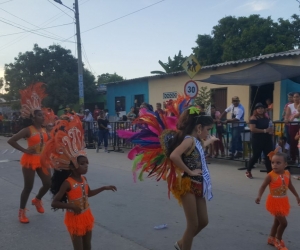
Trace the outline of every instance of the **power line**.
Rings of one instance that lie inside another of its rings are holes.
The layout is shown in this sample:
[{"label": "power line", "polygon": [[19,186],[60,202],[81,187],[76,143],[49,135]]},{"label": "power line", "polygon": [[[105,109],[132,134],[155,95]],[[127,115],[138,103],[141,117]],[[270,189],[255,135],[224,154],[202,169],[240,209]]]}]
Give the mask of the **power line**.
[{"label": "power line", "polygon": [[0,5],[8,2],[13,1],[14,0],[8,0],[10,1],[1,2]]},{"label": "power line", "polygon": [[[148,8],[165,1],[167,0],[162,0],[160,1],[155,3],[147,6],[138,10],[125,15],[118,18],[114,19],[110,21],[99,25],[90,29],[86,30],[80,33],[82,34],[97,28],[113,22],[121,19],[128,16],[141,11]],[[76,36],[76,34],[64,40],[65,41],[66,41],[75,36]]]},{"label": "power line", "polygon": [[152,4],[140,9],[125,15],[118,18],[112,20],[103,24],[101,24],[90,29],[86,30],[80,33],[85,33],[92,30],[105,25],[121,19],[123,18],[131,15],[146,9],[158,4],[163,2],[167,0],[162,0],[157,2],[153,4]]},{"label": "power line", "polygon": [[[14,24],[21,27],[27,31],[27,30],[31,30],[29,28],[25,26],[20,24],[7,19],[3,18],[0,17],[0,19],[1,19],[9,23],[10,24]],[[40,34],[46,36],[50,36],[41,32],[36,32],[36,34]],[[57,37],[60,39],[65,39],[63,38],[59,38],[59,36],[58,36],[54,34],[53,35]],[[41,27],[36,26],[39,28]],[[51,32],[50,33],[51,35]]]},{"label": "power line", "polygon": [[83,52],[83,54],[89,66],[91,72],[95,75],[95,72],[91,66],[91,65],[88,59],[87,54],[85,50],[83,43],[82,45],[84,54]]},{"label": "power line", "polygon": [[[15,25],[2,20],[0,20],[0,22],[2,22],[12,26],[23,30],[37,35],[48,38],[55,40],[62,41],[66,41],[65,40],[57,39],[53,37],[48,36],[33,32],[29,30],[24,29]],[[74,42],[68,41],[65,42],[68,42],[72,43]]]},{"label": "power line", "polygon": [[[25,20],[9,12],[8,11],[1,8],[0,9],[8,14],[13,16],[31,25],[35,27],[40,28],[40,27]],[[65,39],[64,38],[53,33],[48,31],[46,31],[46,32],[56,36],[59,38]]]},{"label": "power line", "polygon": [[[26,35],[22,35],[12,40],[5,44],[0,47],[0,51],[9,47],[19,42],[25,38],[31,35],[32,34],[24,34]],[[57,14],[41,24],[41,25],[45,25],[49,24],[53,22],[64,15],[62,12],[61,14]]]},{"label": "power line", "polygon": [[56,27],[64,26],[69,25],[74,23],[66,23],[68,24],[64,24],[53,26],[48,27],[44,28],[34,29],[36,30],[31,30],[20,32],[13,33],[2,35],[0,35],[0,37],[8,36],[18,34],[25,33],[33,31],[36,31],[48,29]]},{"label": "power line", "polygon": [[57,8],[68,16],[71,17],[74,21],[74,17],[71,16],[67,13],[61,9],[55,4],[53,3],[49,0],[47,0],[47,1]]},{"label": "power line", "polygon": [[[75,36],[74,36],[75,50],[74,48],[75,53],[75,57],[77,57],[77,40]],[[76,34],[76,23],[74,23],[74,34]]]},{"label": "power line", "polygon": [[91,0],[87,0],[84,2],[80,3],[80,5],[82,5],[88,2],[89,1]]}]

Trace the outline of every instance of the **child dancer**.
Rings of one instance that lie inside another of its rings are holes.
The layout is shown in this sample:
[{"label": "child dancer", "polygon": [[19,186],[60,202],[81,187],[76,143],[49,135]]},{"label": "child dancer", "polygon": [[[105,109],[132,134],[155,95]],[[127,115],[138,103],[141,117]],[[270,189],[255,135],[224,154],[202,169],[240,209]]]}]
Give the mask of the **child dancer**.
[{"label": "child dancer", "polygon": [[128,154],[128,158],[133,160],[133,169],[134,179],[138,177],[139,181],[143,179],[143,174],[147,173],[149,177],[155,177],[157,181],[162,179],[167,182],[168,190],[168,195],[172,192],[175,197],[183,205],[187,221],[187,229],[182,239],[175,243],[176,250],[187,250],[191,249],[193,239],[208,223],[205,197],[212,199],[211,183],[210,176],[205,159],[204,148],[218,139],[212,137],[201,144],[200,140],[206,139],[213,124],[213,120],[211,116],[201,114],[201,110],[191,105],[188,109],[190,98],[180,95],[177,99],[167,104],[167,113],[171,113],[173,116],[163,115],[158,116],[156,113],[141,108],[139,118],[133,122],[140,126],[140,131],[135,132],[121,131],[116,131],[121,138],[128,138],[129,141],[136,145]]},{"label": "child dancer", "polygon": [[88,198],[96,195],[105,190],[117,191],[116,186],[105,186],[97,189],[91,190],[86,179],[83,175],[87,173],[88,167],[88,159],[84,150],[85,146],[84,139],[84,132],[79,118],[75,115],[70,119],[57,121],[52,133],[52,137],[47,144],[42,155],[43,166],[50,167],[56,169],[52,177],[51,191],[54,196],[51,206],[55,209],[66,209],[65,219],[64,221],[72,240],[74,250],[91,250],[91,242],[92,230],[94,222],[94,218],[89,207]]},{"label": "child dancer", "polygon": [[193,238],[208,224],[208,219],[205,195],[210,200],[212,197],[210,177],[206,162],[203,148],[204,148],[218,139],[213,137],[204,142],[213,126],[213,120],[211,116],[203,115],[199,115],[199,113],[194,106],[192,107],[182,113],[177,124],[178,132],[171,141],[170,150],[170,158],[174,164],[184,172],[180,185],[174,186],[171,191],[183,206],[187,223],[186,231],[181,239],[175,243],[174,247],[178,250],[190,250],[192,247]]},{"label": "child dancer", "polygon": [[286,154],[282,153],[276,153],[271,157],[272,170],[267,176],[264,181],[259,191],[258,196],[255,201],[258,205],[259,204],[266,187],[269,185],[270,191],[266,203],[266,209],[275,217],[274,221],[269,238],[268,239],[268,244],[275,246],[279,250],[287,250],[284,241],[282,240],[282,236],[287,226],[287,222],[286,217],[289,214],[290,206],[287,194],[287,191],[289,188],[296,198],[300,207],[300,198],[291,181],[290,173],[285,169],[287,165],[287,158]]},{"label": "child dancer", "polygon": [[[35,205],[38,212],[40,213],[44,213],[44,209],[42,205],[41,198],[48,192],[50,185],[50,176],[47,171],[43,172],[41,167],[40,155],[48,138],[46,130],[41,127],[44,122],[44,115],[41,108],[41,102],[46,95],[44,92],[43,83],[36,83],[23,90],[20,90],[22,107],[21,111],[21,115],[24,119],[24,123],[28,123],[26,127],[21,130],[7,141],[9,144],[16,149],[24,153],[20,161],[24,178],[24,187],[21,194],[19,214],[19,221],[22,223],[29,223],[29,220],[26,216],[26,205],[34,183],[35,173],[37,173],[41,180],[43,185],[36,196],[32,201],[32,205]],[[27,138],[28,146],[25,150],[18,142],[21,138]]]}]

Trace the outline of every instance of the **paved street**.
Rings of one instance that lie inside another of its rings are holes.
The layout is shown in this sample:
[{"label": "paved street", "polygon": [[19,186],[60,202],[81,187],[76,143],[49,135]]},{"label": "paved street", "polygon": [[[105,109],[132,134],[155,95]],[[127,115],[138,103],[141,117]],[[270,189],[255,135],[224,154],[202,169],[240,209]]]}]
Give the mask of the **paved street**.
[{"label": "paved street", "polygon": [[[108,154],[103,152],[97,153],[92,149],[87,150],[90,163],[88,172],[86,176],[91,188],[112,184],[117,186],[118,190],[116,193],[106,191],[90,199],[90,205],[96,220],[92,242],[93,249],[116,250],[143,250],[147,249],[160,250],[172,250],[174,242],[180,238],[185,228],[185,221],[183,211],[174,198],[168,199],[166,183],[148,179],[143,182],[134,183],[131,172],[131,162],[127,158],[126,153],[120,153],[112,152]],[[244,172],[236,170],[243,165],[237,162],[212,160],[209,166],[212,175],[214,198],[208,204],[210,223],[195,239],[193,249],[214,250],[252,250],[275,249],[265,244],[273,219],[264,208],[265,194],[261,205],[256,205],[254,200],[265,175],[257,169],[253,171],[255,179],[251,180],[245,178]],[[17,219],[19,204],[19,199],[23,183],[19,160],[21,154],[6,144],[7,138],[0,136],[0,204],[1,208],[0,223],[0,249],[15,250],[29,249],[34,250],[65,250],[72,249],[70,238],[63,223],[64,213],[60,211],[54,212],[50,209],[51,195],[47,194],[43,200],[46,214],[38,214],[32,206],[28,203],[28,216],[31,222],[26,225],[20,224]],[[289,225],[284,236],[287,246],[290,250],[299,249],[299,215],[300,209],[297,205],[295,199],[290,194],[292,210],[288,219]],[[33,198],[41,184],[37,177],[30,200]],[[153,227],[161,224],[168,224],[168,229],[154,230]],[[293,180],[296,189],[300,192],[300,181]]]}]

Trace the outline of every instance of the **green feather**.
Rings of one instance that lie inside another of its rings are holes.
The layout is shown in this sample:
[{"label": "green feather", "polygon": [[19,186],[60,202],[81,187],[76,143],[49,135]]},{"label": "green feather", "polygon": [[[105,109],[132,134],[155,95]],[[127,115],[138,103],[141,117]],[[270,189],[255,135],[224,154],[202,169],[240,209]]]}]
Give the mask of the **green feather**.
[{"label": "green feather", "polygon": [[138,154],[140,155],[137,155],[133,161],[132,171],[135,172],[137,168],[137,164],[142,160],[143,154]]},{"label": "green feather", "polygon": [[145,169],[147,165],[148,164],[144,164],[140,173],[138,177],[139,180],[142,181],[143,181],[143,174]]}]

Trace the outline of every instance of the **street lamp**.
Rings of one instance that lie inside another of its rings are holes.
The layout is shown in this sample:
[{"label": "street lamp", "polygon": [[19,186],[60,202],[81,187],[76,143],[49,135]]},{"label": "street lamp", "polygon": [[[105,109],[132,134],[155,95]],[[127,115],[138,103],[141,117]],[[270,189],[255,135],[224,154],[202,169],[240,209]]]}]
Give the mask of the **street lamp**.
[{"label": "street lamp", "polygon": [[75,10],[75,11],[67,6],[63,4],[61,0],[53,0],[56,2],[73,11],[75,15],[76,25],[77,46],[78,62],[78,75],[79,95],[79,105],[82,106],[84,105],[84,98],[83,71],[82,60],[81,43],[80,30],[79,15],[78,0],[75,0],[75,6],[74,4]]}]

